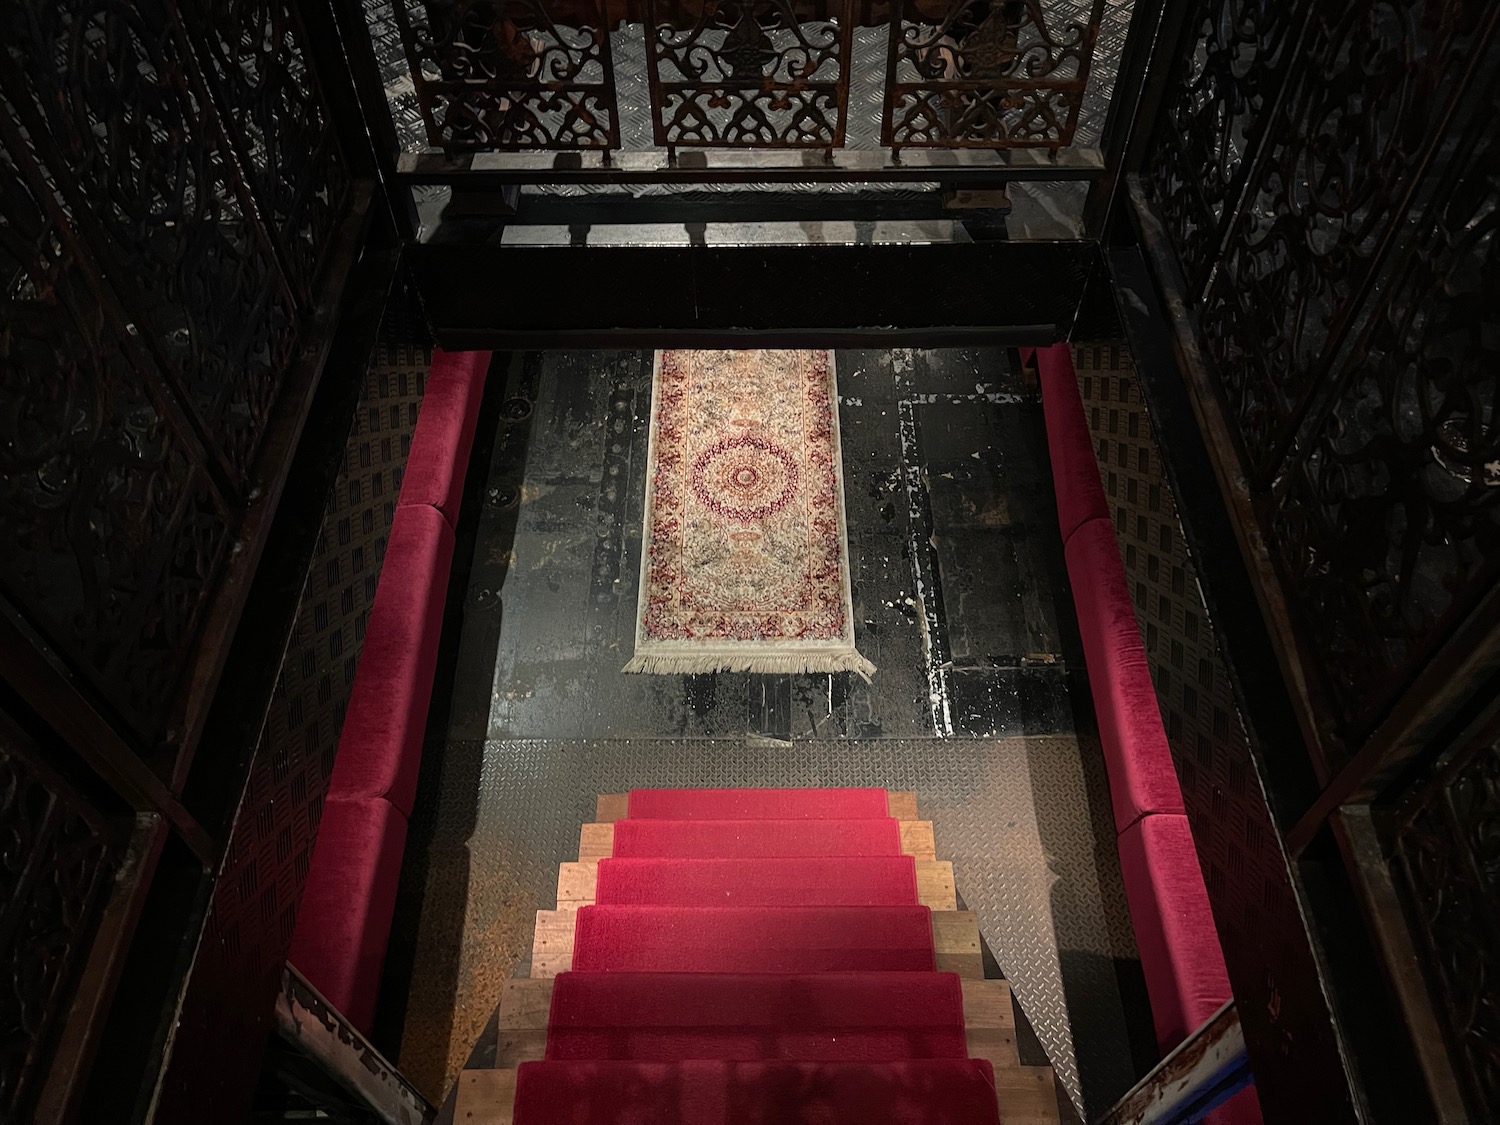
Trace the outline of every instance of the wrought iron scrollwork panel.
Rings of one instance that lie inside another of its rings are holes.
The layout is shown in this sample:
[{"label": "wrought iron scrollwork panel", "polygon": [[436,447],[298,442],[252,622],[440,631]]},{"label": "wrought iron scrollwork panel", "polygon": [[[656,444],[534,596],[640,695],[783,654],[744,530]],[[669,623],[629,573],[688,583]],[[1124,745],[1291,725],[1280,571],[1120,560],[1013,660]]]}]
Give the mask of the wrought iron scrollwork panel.
[{"label": "wrought iron scrollwork panel", "polygon": [[0,76],[71,214],[103,263],[145,344],[201,425],[204,440],[232,487],[249,488],[248,474],[291,355],[296,331],[296,306],[219,121],[202,87],[176,12],[162,3],[126,3],[121,0],[28,1],[5,6],[0,22],[9,52],[0,58]]},{"label": "wrought iron scrollwork panel", "polygon": [[319,274],[352,199],[350,176],[307,56],[307,43],[294,6],[275,0],[58,0],[0,4],[0,134],[0,265],[9,286],[0,295],[7,331],[0,343],[0,532],[7,546],[0,563],[3,592],[107,704],[106,712],[142,749],[167,743],[184,678],[200,656],[203,619],[225,571],[245,506],[253,501],[262,446],[294,360],[301,321],[324,301]]},{"label": "wrought iron scrollwork panel", "polygon": [[261,209],[281,245],[290,281],[303,308],[312,301],[319,271],[345,209],[351,179],[319,90],[308,68],[306,34],[294,9],[272,0],[179,0],[196,42],[203,45],[200,60]]},{"label": "wrought iron scrollwork panel", "polygon": [[960,148],[1044,147],[1054,151],[1072,142],[1104,6],[1103,0],[1093,0],[1082,18],[1068,19],[1054,11],[1049,20],[1040,0],[894,0],[891,11],[887,83],[881,142],[897,150],[907,147]]},{"label": "wrought iron scrollwork panel", "polygon": [[1404,888],[1413,926],[1427,955],[1429,979],[1447,1026],[1452,1053],[1473,1104],[1475,1120],[1500,1120],[1500,1025],[1494,1016],[1500,1007],[1500,872],[1495,859],[1500,838],[1500,731],[1492,728],[1464,747],[1414,791],[1401,808],[1395,838],[1395,871]]},{"label": "wrought iron scrollwork panel", "polygon": [[503,150],[612,149],[619,146],[619,126],[607,19],[598,0],[454,0],[450,3],[394,0],[393,8],[406,50],[429,143],[449,151]]},{"label": "wrought iron scrollwork panel", "polygon": [[647,52],[655,141],[664,146],[831,148],[842,146],[846,132],[853,21],[849,0],[842,3],[837,18],[821,14],[829,6],[805,0],[701,0],[689,3],[647,0]]},{"label": "wrought iron scrollwork panel", "polygon": [[1500,576],[1500,310],[1492,294],[1500,292],[1500,89],[1495,89],[1469,134],[1457,140],[1458,159],[1446,174],[1387,286],[1342,365],[1342,374],[1276,498],[1274,523],[1280,565],[1301,602],[1333,690],[1347,719],[1366,722],[1454,624]]},{"label": "wrought iron scrollwork panel", "polygon": [[0,837],[4,842],[0,871],[0,981],[0,1049],[6,1062],[0,1068],[0,1120],[31,1121],[37,1095],[50,1067],[55,1031],[71,1000],[77,976],[94,934],[99,910],[121,857],[122,834],[42,767],[35,745],[0,715]]},{"label": "wrought iron scrollwork panel", "polygon": [[1202,293],[1243,180],[1246,158],[1255,148],[1266,126],[1265,114],[1282,82],[1296,41],[1295,6],[1251,0],[1209,0],[1200,6],[1178,56],[1177,69],[1152,145],[1146,188],[1169,232],[1177,260],[1192,293]]},{"label": "wrought iron scrollwork panel", "polygon": [[1311,395],[1327,375],[1367,284],[1417,188],[1426,155],[1450,103],[1459,94],[1468,57],[1481,44],[1486,5],[1479,0],[1451,0],[1429,6],[1425,17],[1403,0],[1366,0],[1313,11],[1297,69],[1299,76],[1272,116],[1241,207],[1232,225],[1205,302],[1203,321],[1211,355],[1224,379],[1254,485],[1267,486],[1293,441]]},{"label": "wrought iron scrollwork panel", "polygon": [[73,232],[47,216],[8,154],[0,151],[0,275],[12,280],[0,299],[0,317],[7,329],[0,341],[0,542],[0,585],[144,739],[153,739],[197,635],[201,611],[229,550],[229,518],[181,430],[142,378],[80,266]]}]

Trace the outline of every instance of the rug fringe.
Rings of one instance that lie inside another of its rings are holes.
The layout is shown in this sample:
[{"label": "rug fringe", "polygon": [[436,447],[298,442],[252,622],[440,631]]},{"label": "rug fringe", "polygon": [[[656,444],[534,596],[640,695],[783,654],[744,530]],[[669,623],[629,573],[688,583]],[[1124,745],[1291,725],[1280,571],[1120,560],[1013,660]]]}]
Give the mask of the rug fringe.
[{"label": "rug fringe", "polygon": [[869,683],[877,668],[856,651],[840,653],[816,653],[738,655],[716,654],[690,655],[668,654],[663,655],[637,654],[621,670],[627,674],[702,674],[720,671],[780,674],[853,672]]}]

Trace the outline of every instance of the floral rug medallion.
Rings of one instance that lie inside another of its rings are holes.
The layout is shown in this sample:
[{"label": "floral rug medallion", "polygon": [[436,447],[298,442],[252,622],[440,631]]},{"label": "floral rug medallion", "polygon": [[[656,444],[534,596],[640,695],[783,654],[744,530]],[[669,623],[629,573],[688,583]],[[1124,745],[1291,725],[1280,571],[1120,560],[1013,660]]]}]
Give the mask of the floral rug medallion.
[{"label": "floral rug medallion", "polygon": [[868,680],[876,669],[855,650],[833,356],[824,350],[688,351],[657,352],[650,425],[645,520],[635,654],[624,671],[669,674],[738,671],[785,673],[853,671]]}]

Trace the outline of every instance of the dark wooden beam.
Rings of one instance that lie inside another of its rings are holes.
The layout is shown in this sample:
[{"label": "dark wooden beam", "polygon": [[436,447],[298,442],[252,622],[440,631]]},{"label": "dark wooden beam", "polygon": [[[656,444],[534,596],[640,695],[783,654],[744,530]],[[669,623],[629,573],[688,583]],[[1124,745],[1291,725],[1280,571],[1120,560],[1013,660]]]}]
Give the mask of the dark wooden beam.
[{"label": "dark wooden beam", "polygon": [[[1435,1120],[1450,1125],[1472,1120],[1465,1105],[1463,1090],[1423,968],[1422,946],[1407,921],[1399,890],[1389,867],[1370,806],[1345,806],[1332,815],[1332,829],[1355,877],[1354,888],[1378,946],[1406,1029],[1407,1045],[1424,1081]],[[1488,719],[1500,702],[1485,712]]]},{"label": "dark wooden beam", "polygon": [[1332,778],[1285,838],[1287,849],[1294,857],[1303,851],[1340,806],[1372,803],[1415,759],[1443,742],[1441,733],[1472,700],[1476,687],[1500,669],[1500,589],[1492,589],[1402,694],[1392,712],[1350,760]]},{"label": "dark wooden beam", "polygon": [[400,145],[363,6],[356,0],[311,0],[300,5],[311,51],[342,145],[357,175],[375,178],[380,186],[383,204],[399,238],[408,240],[417,236],[418,220],[414,199],[408,186],[397,179],[397,161]]},{"label": "dark wooden beam", "polygon": [[665,347],[956,346],[1054,343],[1073,323],[1096,246],[1077,241],[793,246],[549,247],[432,244],[410,247],[406,255],[440,345],[451,348]]},{"label": "dark wooden beam", "polygon": [[203,703],[203,744],[215,747],[215,761],[203,761],[182,779],[184,800],[189,809],[217,831],[227,832],[235,817],[252,757],[256,752],[300,604],[301,595],[331,489],[338,470],[385,304],[397,269],[398,254],[386,215],[377,213],[375,233],[353,262],[340,298],[330,302],[329,313],[309,328],[304,354],[320,373],[299,405],[298,443],[284,447],[276,505],[270,507],[258,565],[247,577],[240,626],[227,641],[221,689]]},{"label": "dark wooden beam", "polygon": [[1126,155],[1140,151],[1143,139],[1155,126],[1161,91],[1176,55],[1177,37],[1188,5],[1179,0],[1136,0],[1131,11],[1129,28],[1119,62],[1116,80],[1109,101],[1101,140],[1103,174],[1091,183],[1084,213],[1084,232],[1107,241],[1117,227],[1113,220],[1123,193],[1122,173],[1133,168]]},{"label": "dark wooden beam", "polygon": [[1243,521],[1251,518],[1248,506],[1237,511],[1227,500],[1208,444],[1213,438],[1208,421],[1196,410],[1182,368],[1172,322],[1141,250],[1121,247],[1104,251],[1115,288],[1120,318],[1134,358],[1153,423],[1162,437],[1163,466],[1177,500],[1185,535],[1200,575],[1206,605],[1225,649],[1237,703],[1257,754],[1273,820],[1284,833],[1317,797],[1320,787],[1304,753],[1270,752],[1303,745],[1304,734],[1278,658],[1271,629],[1276,619],[1264,612],[1246,562]]},{"label": "dark wooden beam", "polygon": [[137,812],[159,814],[165,823],[178,833],[206,870],[218,864],[220,842],[189,812],[156,772],[122,737],[108,715],[99,708],[85,686],[79,684],[66,665],[6,600],[0,597],[0,678],[18,694]]},{"label": "dark wooden beam", "polygon": [[[1230,433],[1189,327],[1189,304],[1169,260],[1160,251],[1152,213],[1139,205],[1139,183],[1133,183],[1134,205],[1127,209],[1141,231],[1141,248],[1116,247],[1105,251],[1119,294],[1118,304],[1155,429],[1162,434],[1163,459],[1250,738],[1256,772],[1264,786],[1273,823],[1284,844],[1327,783],[1310,762],[1307,747],[1317,734],[1311,726],[1310,686],[1299,678],[1297,637],[1288,608],[1278,596],[1246,483],[1224,445]],[[1287,993],[1274,1020],[1265,1008],[1245,1008],[1246,1038],[1265,1101],[1287,1120],[1352,1121],[1359,1094],[1381,1110],[1371,1120],[1428,1120],[1421,1082],[1402,1021],[1382,980],[1384,970],[1356,894],[1350,855],[1342,851],[1328,820],[1318,821],[1291,866],[1292,882],[1307,925],[1307,944],[1323,991]],[[1308,1055],[1284,1052],[1279,1036],[1300,1025],[1308,1042],[1328,1032],[1341,1040],[1345,1069],[1326,1064],[1309,1069]],[[1229,964],[1230,975],[1265,971],[1260,964]],[[1306,1117],[1284,1116],[1291,1105],[1305,1109]]]},{"label": "dark wooden beam", "polygon": [[[79,1120],[144,1120],[153,1101],[156,1122],[238,1120],[248,1105],[273,1019],[275,981],[251,1002],[242,998],[264,976],[221,949],[206,957],[201,947],[218,869],[188,864],[170,839],[151,887],[83,1097]],[[243,595],[241,625],[227,641],[223,675],[203,721],[203,748],[182,792],[185,806],[222,835],[234,821],[291,630],[332,482],[341,458],[399,253],[389,215],[377,207],[368,241],[354,259],[343,301],[331,296],[326,304],[340,313],[303,342],[323,370],[303,411],[295,457],[283,475],[288,482],[269,522],[260,561]],[[257,955],[283,962],[290,934],[273,927]],[[252,819],[259,810],[248,800],[237,814]],[[251,794],[255,801],[274,800],[274,793]],[[225,961],[238,977],[225,979]]]},{"label": "dark wooden beam", "polygon": [[121,866],[114,877],[114,890],[106,905],[76,989],[72,1009],[59,1036],[55,1060],[47,1076],[35,1112],[35,1120],[65,1125],[73,1125],[124,968],[130,941],[140,918],[170,830],[157,813],[141,813],[136,816],[135,827]]}]

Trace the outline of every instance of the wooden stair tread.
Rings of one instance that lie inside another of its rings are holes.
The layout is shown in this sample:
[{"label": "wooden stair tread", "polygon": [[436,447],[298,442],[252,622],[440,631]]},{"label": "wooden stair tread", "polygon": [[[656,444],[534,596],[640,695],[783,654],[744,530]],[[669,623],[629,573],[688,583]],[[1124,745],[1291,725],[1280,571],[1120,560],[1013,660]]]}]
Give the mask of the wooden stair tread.
[{"label": "wooden stair tread", "polygon": [[[599,794],[596,800],[596,821],[600,823],[610,823],[628,817],[629,798],[627,793]],[[916,796],[915,792],[887,790],[888,802],[888,815],[897,820],[914,821],[918,819]]]},{"label": "wooden stair tread", "polygon": [[[996,1094],[1000,1117],[1004,1125],[1057,1125],[1059,1118],[1056,1089],[1052,1069],[1044,1066],[995,1067]],[[517,1073],[514,1068],[464,1070],[460,1073],[455,1096],[453,1125],[512,1125]]]},{"label": "wooden stair tread", "polygon": [[514,1068],[464,1070],[460,1072],[456,1088],[453,1119],[455,1125],[512,1125],[517,1073]]},{"label": "wooden stair tread", "polygon": [[[915,864],[919,904],[935,910],[956,911],[956,890],[952,863],[947,861],[919,860]],[[557,904],[559,909],[576,908],[594,903],[597,884],[599,859],[560,863],[557,887]]]},{"label": "wooden stair tread", "polygon": [[[517,978],[505,981],[497,1017],[498,1035],[496,1066],[509,1067],[544,1058],[554,983],[552,979]],[[1018,1066],[1014,1010],[1009,983],[1002,979],[962,980],[962,992],[969,1057],[987,1059],[997,1068]]]},{"label": "wooden stair tread", "polygon": [[[953,972],[966,979],[983,980],[984,976],[977,916],[971,911],[943,911],[933,910],[932,921],[937,971]],[[530,974],[533,979],[549,979],[571,968],[577,906],[537,911]]]},{"label": "wooden stair tread", "polygon": [[[937,860],[932,821],[910,819],[898,821],[902,854],[909,855],[918,860]],[[578,858],[580,862],[596,861],[600,859],[612,857],[614,846],[614,824],[611,820],[584,823],[581,827]]]}]

